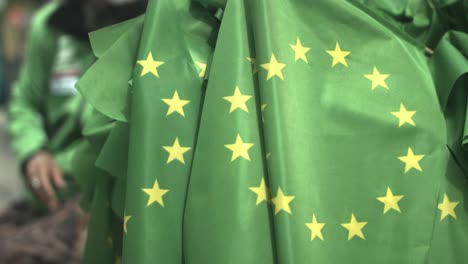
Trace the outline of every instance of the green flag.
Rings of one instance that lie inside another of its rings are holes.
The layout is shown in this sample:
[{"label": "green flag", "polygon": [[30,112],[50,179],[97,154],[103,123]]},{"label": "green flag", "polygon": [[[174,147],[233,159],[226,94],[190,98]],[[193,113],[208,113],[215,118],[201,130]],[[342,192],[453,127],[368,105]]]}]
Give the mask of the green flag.
[{"label": "green flag", "polygon": [[[117,74],[122,80],[114,103],[106,97],[114,88],[92,90],[91,80],[100,74],[117,75],[110,67],[115,58],[100,59],[80,83],[81,90],[101,112],[119,121],[101,149],[96,164],[112,175],[99,193],[106,193],[113,211],[122,218],[123,230],[122,259],[124,263],[461,263],[468,257],[464,250],[468,236],[468,217],[464,200],[467,190],[465,171],[467,163],[461,146],[466,112],[467,37],[463,32],[451,33],[440,41],[445,29],[437,32],[439,46],[430,60],[425,56],[425,42],[436,37],[422,37],[421,29],[412,37],[413,27],[398,27],[396,21],[381,15],[379,8],[366,7],[359,1],[226,1],[179,1],[150,1],[141,31],[141,38],[127,41],[138,48],[132,64],[126,63]],[[106,54],[117,55],[124,50],[111,45]],[[434,24],[427,24],[426,35],[434,31]],[[134,27],[121,28],[113,32],[130,32]],[[133,68],[133,76],[125,75],[124,68]],[[418,1],[426,9],[430,8],[425,1]],[[125,77],[132,79],[128,87]],[[94,228],[97,236],[105,236]]]}]

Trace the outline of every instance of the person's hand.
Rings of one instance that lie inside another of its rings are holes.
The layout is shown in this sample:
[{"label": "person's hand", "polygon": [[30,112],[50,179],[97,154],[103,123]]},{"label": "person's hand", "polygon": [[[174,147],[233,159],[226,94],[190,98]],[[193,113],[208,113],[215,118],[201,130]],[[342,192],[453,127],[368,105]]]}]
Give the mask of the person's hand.
[{"label": "person's hand", "polygon": [[63,189],[66,187],[63,177],[62,171],[54,160],[51,154],[46,151],[40,151],[32,156],[28,161],[26,165],[26,176],[29,184],[40,200],[44,202],[50,210],[56,210],[59,204],[53,186],[54,185],[58,188]]}]

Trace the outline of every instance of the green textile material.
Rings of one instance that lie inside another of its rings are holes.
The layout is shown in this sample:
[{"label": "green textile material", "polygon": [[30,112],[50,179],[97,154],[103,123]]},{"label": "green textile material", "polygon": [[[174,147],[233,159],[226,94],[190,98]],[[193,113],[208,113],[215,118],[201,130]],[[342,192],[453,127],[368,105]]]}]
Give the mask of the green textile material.
[{"label": "green textile material", "polygon": [[[80,90],[102,114],[116,120],[107,137],[102,137],[94,146],[95,164],[103,174],[89,174],[94,196],[90,200],[91,219],[85,263],[230,263],[463,263],[467,257],[468,225],[466,170],[468,164],[464,144],[467,103],[468,44],[466,30],[456,31],[464,24],[448,25],[444,11],[455,2],[443,2],[430,15],[429,25],[416,30],[391,15],[402,9],[415,11],[414,17],[425,16],[431,8],[428,1],[396,1],[388,6],[371,1],[209,1],[151,1],[140,29],[122,24],[96,33],[93,46],[109,47],[79,83]],[[427,43],[437,43],[433,58],[428,59],[424,54]],[[113,45],[101,41],[122,32]],[[96,85],[93,80],[113,82],[116,75],[115,85]],[[96,96],[115,93],[120,97],[112,101],[107,96]],[[114,67],[122,56],[128,64]]]},{"label": "green textile material", "polygon": [[76,195],[77,187],[73,178],[72,163],[72,156],[76,148],[85,143],[81,133],[82,125],[88,118],[91,108],[76,91],[73,86],[84,70],[94,62],[95,58],[88,43],[52,29],[48,24],[48,19],[58,7],[57,2],[51,2],[38,11],[33,18],[27,44],[25,58],[19,78],[13,90],[8,109],[8,131],[11,137],[11,144],[18,157],[20,163],[24,166],[25,161],[32,155],[43,148],[49,150],[66,175],[69,195],[64,196]]},{"label": "green textile material", "polygon": [[[125,22],[106,28],[104,34],[99,34],[100,30],[89,35],[93,50],[97,57],[102,58],[93,65],[93,69],[98,69],[103,74],[98,76],[92,74],[84,76],[82,81],[75,86],[84,94],[89,94],[88,102],[96,107],[100,111],[108,116],[121,121],[126,121],[127,117],[127,107],[128,103],[127,99],[128,87],[128,83],[131,78],[134,60],[138,47],[139,42],[133,40],[139,40],[140,38],[143,16],[129,21]],[[112,61],[112,70],[109,69],[109,61]],[[91,83],[94,85],[82,85],[82,83]],[[119,75],[115,75],[114,72],[119,72]],[[94,89],[94,87],[100,87],[100,89]],[[121,53],[122,49],[127,52]],[[109,93],[110,89],[114,92]],[[108,102],[103,104],[102,102]]]}]

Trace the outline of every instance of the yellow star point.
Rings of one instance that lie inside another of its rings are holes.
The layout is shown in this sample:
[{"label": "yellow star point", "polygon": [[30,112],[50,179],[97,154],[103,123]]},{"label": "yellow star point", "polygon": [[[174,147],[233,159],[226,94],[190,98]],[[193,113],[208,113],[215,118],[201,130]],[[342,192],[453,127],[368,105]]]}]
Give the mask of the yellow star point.
[{"label": "yellow star point", "polygon": [[264,118],[264,113],[267,106],[267,104],[262,104],[261,107],[262,121],[264,122],[265,121]]},{"label": "yellow star point", "polygon": [[308,63],[307,56],[306,58],[306,54],[310,49],[310,48],[302,46],[302,44],[299,38],[300,37],[297,37],[296,44],[290,44],[290,46],[293,50],[295,54],[295,61],[297,61],[300,59],[305,62]]},{"label": "yellow star point", "polygon": [[401,195],[396,195],[398,196],[393,195],[393,194],[390,188],[388,186],[386,196],[381,197],[377,197],[377,200],[383,203],[384,205],[384,214],[385,214],[391,209],[392,209],[400,213],[401,213],[400,206],[399,208],[398,202],[405,196]]},{"label": "yellow star point", "polygon": [[258,72],[258,68],[257,63],[255,58],[248,57],[246,58],[252,65],[252,74],[254,74]]},{"label": "yellow star point", "polygon": [[391,112],[391,114],[399,118],[399,127],[403,126],[406,122],[407,123],[413,126],[416,126],[412,118],[416,111],[407,111],[407,110],[403,104],[401,102],[400,107],[400,111],[398,112]]},{"label": "yellow star point", "polygon": [[270,195],[269,190],[265,183],[264,179],[262,178],[260,185],[257,187],[250,187],[249,189],[257,195],[256,204],[257,205],[261,204],[263,201],[268,202],[269,202],[270,198]]},{"label": "yellow star point", "polygon": [[280,211],[284,211],[292,215],[292,213],[289,204],[291,201],[295,199],[295,196],[286,196],[283,192],[281,188],[279,186],[278,190],[277,195],[276,197],[271,199],[271,200],[275,207],[275,215],[279,213]]},{"label": "yellow star point", "polygon": [[368,74],[364,75],[366,78],[372,81],[372,90],[373,90],[380,86],[386,89],[389,89],[385,81],[390,75],[391,74],[381,74],[375,66],[374,66],[372,74]]},{"label": "yellow star point", "polygon": [[115,260],[115,264],[121,264],[121,257],[119,256],[117,256]]},{"label": "yellow star point", "polygon": [[456,219],[457,217],[455,212],[455,208],[459,203],[459,201],[453,201],[455,202],[450,201],[447,195],[448,194],[444,194],[443,202],[438,204],[438,208],[441,212],[441,217],[440,221],[441,221],[449,215]]},{"label": "yellow star point", "polygon": [[337,41],[335,48],[335,50],[326,50],[327,53],[331,56],[333,60],[332,63],[332,67],[333,67],[339,63],[340,63],[345,66],[348,67],[348,65],[346,59],[346,58],[350,53],[349,51],[345,51],[341,50],[339,43]]},{"label": "yellow star point", "polygon": [[200,68],[199,75],[200,78],[204,78],[206,73],[207,64],[200,62],[196,62],[197,66]]},{"label": "yellow star point", "polygon": [[158,202],[163,208],[164,206],[163,197],[169,190],[160,188],[157,180],[155,180],[155,181],[152,188],[143,188],[142,191],[146,193],[149,196],[147,204],[147,207],[154,203],[154,202]]},{"label": "yellow star point", "polygon": [[180,144],[178,138],[176,138],[173,145],[171,146],[163,146],[163,147],[169,154],[168,161],[167,159],[167,164],[168,164],[174,160],[178,160],[179,161],[183,164],[185,164],[184,157],[184,153],[185,153],[191,149],[190,147],[184,147],[180,146]]},{"label": "yellow star point", "polygon": [[367,222],[358,222],[355,217],[353,213],[352,215],[349,223],[344,223],[341,225],[349,231],[348,236],[348,240],[350,240],[355,236],[357,236],[362,239],[365,239],[362,229],[367,225]]},{"label": "yellow star point", "polygon": [[237,85],[235,88],[234,94],[231,96],[226,96],[222,98],[231,103],[230,109],[230,113],[237,109],[240,109],[246,112],[249,112],[246,102],[252,98],[252,96],[247,95],[243,95],[240,91],[239,87]]},{"label": "yellow star point", "polygon": [[268,71],[266,80],[269,80],[275,76],[276,76],[282,80],[284,80],[282,70],[286,65],[286,64],[278,62],[274,54],[272,54],[271,58],[269,63],[261,64],[261,67],[267,70]]},{"label": "yellow star point", "polygon": [[419,171],[422,171],[422,168],[421,168],[419,163],[423,157],[426,155],[415,155],[410,147],[409,146],[408,151],[406,156],[397,157],[404,163],[405,163],[405,173],[406,173],[413,168]]},{"label": "yellow star point", "polygon": [[321,231],[325,225],[325,223],[319,223],[316,218],[315,214],[313,214],[312,218],[312,222],[308,223],[306,223],[306,225],[311,231],[311,241],[315,239],[316,237],[320,239],[320,240],[324,240]]},{"label": "yellow star point", "polygon": [[248,151],[255,144],[251,143],[244,143],[239,133],[237,136],[236,140],[234,144],[226,144],[225,147],[232,151],[232,153],[231,162],[235,160],[240,157],[241,157],[249,161],[250,161],[250,157]]},{"label": "yellow star point", "polygon": [[180,99],[177,91],[175,91],[173,97],[170,99],[163,99],[161,100],[169,106],[166,116],[168,116],[175,112],[176,112],[185,117],[185,115],[183,107],[189,103],[191,102],[188,100],[182,100]]},{"label": "yellow star point", "polygon": [[127,233],[127,225],[132,216],[128,215],[127,216],[124,212],[124,226],[123,224],[124,233]]},{"label": "yellow star point", "polygon": [[149,73],[152,73],[154,76],[159,77],[158,68],[159,67],[165,63],[166,62],[160,61],[155,61],[151,52],[150,52],[146,60],[140,60],[136,62],[143,67],[141,74],[141,77]]}]

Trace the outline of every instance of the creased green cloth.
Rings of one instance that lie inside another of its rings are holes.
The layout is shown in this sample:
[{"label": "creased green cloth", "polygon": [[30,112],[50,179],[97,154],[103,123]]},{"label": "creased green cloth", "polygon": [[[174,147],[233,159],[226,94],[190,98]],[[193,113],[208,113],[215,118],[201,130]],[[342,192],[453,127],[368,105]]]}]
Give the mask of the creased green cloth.
[{"label": "creased green cloth", "polygon": [[[139,27],[122,25],[96,32],[93,38],[102,55],[79,83],[80,91],[101,113],[117,121],[106,137],[99,140],[94,163],[104,175],[96,175],[91,202],[91,220],[86,258],[86,263],[224,263],[461,263],[467,258],[468,214],[465,208],[467,158],[463,147],[467,108],[467,34],[462,22],[455,24],[446,23],[445,10],[462,2],[433,5],[427,1],[397,1],[387,6],[371,1],[246,1],[200,1],[178,0],[174,1],[151,1]],[[403,8],[417,27],[418,17],[430,17],[427,25],[417,30],[395,16]],[[435,49],[432,58],[425,57],[425,45]],[[114,66],[124,56],[125,65]],[[107,33],[116,40],[114,45],[106,37]]]},{"label": "creased green cloth", "polygon": [[[90,34],[90,40],[92,44],[93,50],[100,59],[91,67],[91,71],[99,72],[102,74],[85,74],[76,87],[81,93],[89,95],[88,99],[90,104],[94,105],[99,111],[116,120],[123,121],[127,120],[128,103],[127,98],[129,82],[131,78],[134,60],[138,47],[143,17],[141,17],[115,25],[105,29],[103,33],[97,32]],[[117,72],[121,74],[114,74]]]}]

